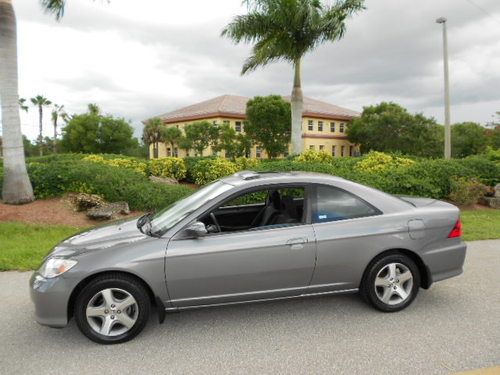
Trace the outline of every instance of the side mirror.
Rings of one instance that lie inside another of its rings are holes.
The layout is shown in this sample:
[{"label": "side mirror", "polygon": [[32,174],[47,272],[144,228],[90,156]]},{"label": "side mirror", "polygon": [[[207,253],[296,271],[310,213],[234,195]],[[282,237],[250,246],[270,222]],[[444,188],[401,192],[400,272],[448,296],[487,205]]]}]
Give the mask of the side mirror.
[{"label": "side mirror", "polygon": [[189,225],[189,226],[184,229],[184,236],[182,236],[186,238],[191,237],[195,237],[195,238],[204,236],[208,233],[204,223],[200,221],[196,221],[190,224]]}]

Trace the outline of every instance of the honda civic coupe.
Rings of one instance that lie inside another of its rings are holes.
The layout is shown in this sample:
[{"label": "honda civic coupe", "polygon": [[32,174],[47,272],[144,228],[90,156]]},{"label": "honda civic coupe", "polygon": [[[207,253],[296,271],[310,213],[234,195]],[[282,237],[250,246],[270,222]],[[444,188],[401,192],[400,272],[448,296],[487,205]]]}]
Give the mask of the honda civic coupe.
[{"label": "honda civic coupe", "polygon": [[158,213],[91,229],[66,239],[52,250],[30,280],[31,297],[35,305],[36,320],[41,324],[54,327],[64,327],[73,316],[82,333],[95,342],[109,344],[124,342],[133,338],[145,327],[152,309],[157,309],[161,324],[167,312],[202,307],[342,293],[359,293],[372,306],[384,312],[396,312],[410,305],[421,288],[427,289],[433,283],[462,273],[467,246],[462,241],[458,207],[428,198],[398,197],[340,178],[327,175],[301,172],[283,173],[261,173],[243,171],[209,184]]}]

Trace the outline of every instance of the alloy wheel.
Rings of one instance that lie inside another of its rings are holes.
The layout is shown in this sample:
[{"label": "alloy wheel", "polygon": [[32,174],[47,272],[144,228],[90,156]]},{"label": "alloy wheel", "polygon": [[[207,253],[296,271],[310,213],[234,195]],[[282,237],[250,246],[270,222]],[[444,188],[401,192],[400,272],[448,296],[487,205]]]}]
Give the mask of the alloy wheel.
[{"label": "alloy wheel", "polygon": [[407,266],[401,263],[390,263],[382,267],[375,277],[374,285],[377,297],[384,303],[388,305],[396,305],[405,301],[410,297],[413,286],[413,274]]},{"label": "alloy wheel", "polygon": [[86,308],[86,318],[89,325],[95,332],[105,336],[116,336],[121,335],[129,331],[134,325],[138,319],[139,311],[137,302],[133,296],[125,290],[117,288],[108,288],[100,291],[93,296],[89,301]]}]

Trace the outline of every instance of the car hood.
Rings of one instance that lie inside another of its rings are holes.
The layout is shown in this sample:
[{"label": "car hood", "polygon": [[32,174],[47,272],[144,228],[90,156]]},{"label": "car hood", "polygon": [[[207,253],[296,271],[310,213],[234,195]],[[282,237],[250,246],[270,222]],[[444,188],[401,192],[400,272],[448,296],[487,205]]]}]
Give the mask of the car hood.
[{"label": "car hood", "polygon": [[116,222],[86,230],[70,237],[60,243],[54,248],[50,254],[64,257],[68,256],[72,256],[86,252],[129,244],[151,238],[143,233],[136,227],[137,218],[129,220]]}]

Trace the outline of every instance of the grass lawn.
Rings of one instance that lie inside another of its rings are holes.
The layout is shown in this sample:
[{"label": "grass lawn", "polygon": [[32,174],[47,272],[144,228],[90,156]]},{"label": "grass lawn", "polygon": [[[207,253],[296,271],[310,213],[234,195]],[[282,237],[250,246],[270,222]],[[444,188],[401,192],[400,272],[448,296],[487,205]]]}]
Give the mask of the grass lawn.
[{"label": "grass lawn", "polygon": [[[72,234],[76,233],[80,229],[72,227],[55,225],[40,225],[11,222],[2,222],[0,225],[0,271],[13,270],[32,270],[38,267],[43,257],[59,242]],[[481,210],[463,210],[461,216],[463,227],[463,238],[467,241],[500,238],[500,210],[486,209]]]},{"label": "grass lawn", "polygon": [[496,239],[500,238],[500,210],[496,209],[482,209],[478,210],[461,210],[461,219],[463,226],[463,238],[467,241],[491,239]]},{"label": "grass lawn", "polygon": [[0,225],[0,271],[13,270],[29,270],[36,269],[45,255],[59,242],[63,239],[78,231],[78,228],[54,225],[40,225],[11,222],[2,222]]}]

